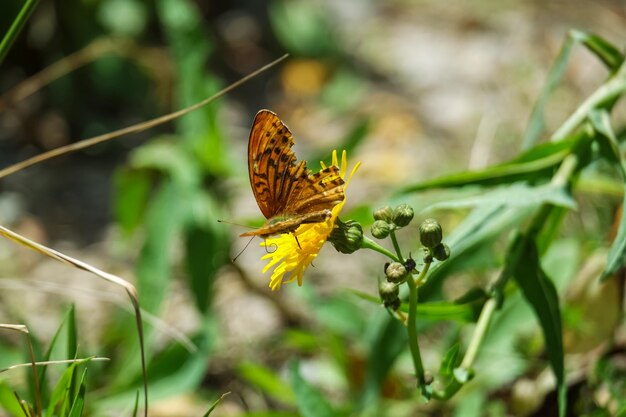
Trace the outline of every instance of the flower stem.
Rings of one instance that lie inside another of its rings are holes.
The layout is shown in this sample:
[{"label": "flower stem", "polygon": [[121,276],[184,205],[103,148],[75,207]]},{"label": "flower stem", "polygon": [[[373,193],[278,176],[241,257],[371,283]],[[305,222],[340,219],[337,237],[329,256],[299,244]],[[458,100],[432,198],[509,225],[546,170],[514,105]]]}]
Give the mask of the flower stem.
[{"label": "flower stem", "polygon": [[394,261],[400,262],[400,259],[390,251],[384,248],[374,241],[370,239],[366,236],[363,236],[362,242],[361,244],[361,248],[374,250],[388,257]]},{"label": "flower stem", "polygon": [[[419,346],[416,323],[418,296],[418,287],[415,280],[410,276],[406,281],[409,288],[409,307],[407,325],[407,329],[409,342],[409,346],[418,382],[418,386],[422,389],[422,393],[425,393],[426,384],[425,383],[424,369]],[[424,277],[428,269],[429,263],[426,263],[420,277]]]},{"label": "flower stem", "polygon": [[390,237],[392,241],[394,248],[399,259],[398,262],[404,263],[404,258],[401,252],[394,230],[393,229],[390,233]]}]

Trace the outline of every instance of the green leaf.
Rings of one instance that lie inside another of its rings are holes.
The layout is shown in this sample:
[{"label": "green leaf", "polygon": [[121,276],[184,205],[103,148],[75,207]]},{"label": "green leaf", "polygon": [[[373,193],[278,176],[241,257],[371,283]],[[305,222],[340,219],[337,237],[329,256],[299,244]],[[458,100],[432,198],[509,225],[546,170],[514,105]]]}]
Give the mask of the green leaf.
[{"label": "green leaf", "polygon": [[566,406],[566,393],[567,387],[565,382],[561,316],[558,296],[555,286],[542,269],[537,249],[534,240],[522,234],[517,234],[509,248],[507,255],[504,275],[513,277],[522,291],[523,296],[533,309],[542,329],[546,345],[549,360],[557,381],[559,412],[560,417],[565,416]]},{"label": "green leaf", "polygon": [[271,370],[261,365],[250,362],[244,362],[239,365],[237,370],[239,375],[244,379],[259,389],[268,396],[285,404],[292,405],[296,405],[296,396],[290,386],[284,382]]},{"label": "green leaf", "polygon": [[583,44],[593,53],[608,67],[611,72],[617,71],[624,60],[624,57],[619,48],[615,46],[599,36],[582,31],[576,30],[570,30],[570,36]]},{"label": "green leaf", "polygon": [[220,239],[213,230],[209,230],[198,227],[191,227],[185,231],[185,263],[191,291],[195,300],[197,308],[202,312],[206,313],[210,302],[214,279],[218,270],[225,262],[225,253],[222,249],[224,246],[224,240]]},{"label": "green leaf", "polygon": [[600,37],[586,32],[571,29],[548,75],[546,83],[533,109],[523,140],[523,149],[527,149],[536,143],[545,126],[544,115],[544,110],[548,100],[565,74],[567,63],[571,55],[575,43],[581,43],[599,58],[609,69],[613,73],[617,71],[622,63],[624,58],[619,49]]},{"label": "green leaf", "polygon": [[382,384],[399,355],[407,348],[407,335],[406,328],[395,319],[391,319],[386,312],[371,318],[369,328],[371,332],[369,343],[370,349],[368,356],[368,363],[364,382],[361,394],[356,407],[357,411],[361,411],[373,408],[380,399],[379,394]]},{"label": "green leaf", "polygon": [[[195,1],[186,0],[160,0],[156,2],[157,15],[162,23],[162,29],[167,39],[177,79],[176,97],[180,107],[189,106],[198,102],[217,92],[222,83],[207,70],[207,65],[212,53],[215,49],[215,43],[201,18],[202,13]],[[227,153],[226,142],[221,130],[222,123],[219,115],[220,101],[215,101],[175,121],[177,129],[183,140],[176,143],[190,155],[194,155],[193,162],[199,162],[204,170],[214,174],[228,174],[231,165]]]},{"label": "green leaf", "polygon": [[303,417],[335,417],[336,415],[331,406],[317,389],[312,386],[300,376],[299,369],[299,365],[297,362],[293,362],[290,367],[291,373],[291,383],[296,396],[298,409]]},{"label": "green leaf", "polygon": [[178,183],[187,185],[199,183],[200,173],[197,164],[184,149],[171,138],[166,138],[162,137],[138,148],[132,154],[130,163],[133,168],[143,170],[155,170],[161,172]]},{"label": "green leaf", "polygon": [[604,109],[594,109],[589,113],[588,117],[593,127],[599,135],[598,134],[599,143],[603,155],[610,161],[616,164],[620,170],[623,179],[626,181],[626,163],[619,146],[619,142],[612,128],[608,111]]},{"label": "green leaf", "polygon": [[459,351],[460,349],[460,344],[457,342],[447,351],[442,360],[440,367],[440,374],[445,377],[452,377],[454,370],[460,363]]},{"label": "green leaf", "polygon": [[[469,293],[461,299],[450,302],[444,302],[440,301],[419,303],[417,307],[417,316],[421,320],[443,321],[447,320],[463,322],[475,322],[487,297],[483,290],[471,291],[472,298]],[[357,290],[347,290],[352,294],[360,298],[375,304],[381,306],[382,302],[379,298]],[[403,302],[400,307],[400,311],[407,313],[409,312],[408,302]]]},{"label": "green leaf", "polygon": [[[589,113],[589,120],[599,136],[601,147],[604,155],[620,169],[624,183],[625,190],[623,203],[626,203],[626,162],[619,147],[619,142],[612,128],[607,110],[595,110]],[[624,265],[626,253],[626,216],[622,215],[618,229],[617,235],[611,245],[607,259],[606,265],[600,280],[605,280],[614,275],[616,271]]]},{"label": "green leaf", "polygon": [[[626,263],[626,215],[622,214],[617,234],[610,248],[605,269],[601,276],[601,280],[605,280],[614,275],[618,270],[621,267]],[[626,193],[622,203],[622,207],[626,207]]]},{"label": "green leaf", "polygon": [[408,186],[400,190],[401,194],[436,188],[449,188],[470,185],[491,185],[506,184],[521,181],[528,181],[549,178],[553,171],[578,143],[582,136],[575,136],[558,142],[542,144],[530,149],[512,160],[508,162],[483,169],[478,171],[464,172],[448,175]]},{"label": "green leaf", "polygon": [[429,211],[441,209],[454,209],[490,205],[499,205],[513,207],[535,206],[544,203],[549,203],[557,206],[566,207],[572,209],[576,209],[576,203],[571,196],[564,188],[550,184],[538,186],[531,186],[521,183],[516,183],[506,187],[500,188],[477,195],[455,200],[449,200],[436,203],[427,207],[422,211]]},{"label": "green leaf", "polygon": [[87,369],[85,369],[82,375],[80,383],[78,392],[74,398],[72,402],[72,406],[68,415],[68,417],[80,417],[84,408],[86,391],[86,379]]},{"label": "green leaf", "polygon": [[78,343],[76,323],[75,310],[75,306],[72,304],[67,314],[67,351],[66,355],[67,359],[74,359],[77,357],[78,349]]},{"label": "green leaf", "polygon": [[567,68],[567,63],[570,57],[575,41],[574,37],[569,34],[563,44],[559,53],[548,74],[545,86],[543,88],[540,95],[532,109],[532,113],[522,140],[522,149],[527,149],[535,145],[539,138],[545,127],[544,112],[545,107],[550,97],[563,77]]},{"label": "green leaf", "polygon": [[184,232],[185,246],[185,265],[190,288],[198,309],[204,314],[208,313],[212,295],[214,280],[219,269],[229,261],[231,242],[230,235],[225,227],[217,222],[222,212],[219,208],[215,197],[201,190],[188,193],[187,202],[190,212]]},{"label": "green leaf", "polygon": [[[0,409],[8,413],[12,416],[18,417],[23,417],[24,415],[20,406],[19,402],[15,396],[13,388],[7,385],[6,381],[0,380]],[[46,414],[50,416],[52,414]]]},{"label": "green leaf", "polygon": [[[73,376],[75,375],[76,363],[71,363],[61,376],[61,377],[56,384],[50,396],[46,415],[53,416],[54,410],[58,407],[65,408],[69,402],[69,398],[68,397],[71,392],[70,390]],[[60,413],[57,415],[64,415]]]},{"label": "green leaf", "polygon": [[479,251],[483,251],[486,246],[490,245],[505,232],[509,231],[524,220],[533,211],[529,208],[525,207],[506,208],[501,206],[496,207],[478,208],[473,210],[453,232],[445,237],[445,241],[451,249],[451,257],[444,262],[436,263],[431,267],[428,280],[420,289],[420,298],[421,302],[434,299],[440,291],[444,280],[452,270],[466,262],[473,261]]},{"label": "green leaf", "polygon": [[289,51],[299,55],[314,57],[324,57],[335,54],[337,44],[331,33],[329,25],[326,19],[326,15],[320,5],[304,1],[277,1],[270,3],[269,16],[272,28],[279,41]]},{"label": "green leaf", "polygon": [[203,416],[204,417],[208,417],[215,409],[219,404],[229,393],[224,393],[226,394],[223,394],[217,399]]},{"label": "green leaf", "polygon": [[[77,340],[76,335],[75,306],[72,304],[66,313],[62,321],[51,340],[48,348],[41,360],[46,361],[51,360],[53,352],[59,354],[58,349],[66,348],[65,352],[60,353],[62,359],[72,359],[76,358]],[[39,383],[42,403],[46,404],[49,399],[50,394],[47,379],[48,366],[38,367]],[[65,330],[65,340],[62,340],[61,336]],[[66,342],[66,346],[62,346],[64,341]]]},{"label": "green leaf", "polygon": [[127,234],[132,233],[140,224],[146,207],[150,186],[150,178],[149,173],[145,170],[123,168],[116,171],[114,179],[116,193],[114,210],[116,219],[123,231]]}]

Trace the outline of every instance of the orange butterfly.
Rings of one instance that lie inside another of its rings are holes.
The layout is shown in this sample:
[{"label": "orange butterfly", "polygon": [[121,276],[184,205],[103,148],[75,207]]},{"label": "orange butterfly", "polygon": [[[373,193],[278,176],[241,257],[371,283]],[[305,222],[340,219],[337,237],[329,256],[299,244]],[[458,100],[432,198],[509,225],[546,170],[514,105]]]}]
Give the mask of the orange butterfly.
[{"label": "orange butterfly", "polygon": [[271,235],[294,232],[301,224],[322,222],[331,217],[331,208],[344,200],[343,180],[340,175],[338,166],[330,166],[313,175],[307,168],[306,161],[296,162],[296,157],[291,148],[294,143],[292,134],[275,113],[268,110],[260,110],[255,117],[249,139],[248,154],[248,165],[250,181],[255,198],[263,214],[267,219],[266,223],[259,229],[241,234],[240,236],[256,236],[267,237]]}]

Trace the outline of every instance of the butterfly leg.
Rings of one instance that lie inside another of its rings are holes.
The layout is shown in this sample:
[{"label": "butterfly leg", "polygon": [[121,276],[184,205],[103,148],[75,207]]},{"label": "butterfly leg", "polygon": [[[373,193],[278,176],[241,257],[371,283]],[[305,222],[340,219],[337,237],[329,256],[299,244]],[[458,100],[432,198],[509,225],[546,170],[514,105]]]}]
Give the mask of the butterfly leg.
[{"label": "butterfly leg", "polygon": [[302,250],[302,248],[296,235],[295,236],[295,232],[293,235],[296,241],[299,248],[300,249]]}]

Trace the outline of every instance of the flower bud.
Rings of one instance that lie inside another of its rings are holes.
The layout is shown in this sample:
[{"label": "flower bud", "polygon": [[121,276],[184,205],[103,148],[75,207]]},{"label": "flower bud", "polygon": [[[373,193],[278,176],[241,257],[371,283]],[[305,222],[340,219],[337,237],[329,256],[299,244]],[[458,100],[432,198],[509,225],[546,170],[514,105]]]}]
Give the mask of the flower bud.
[{"label": "flower bud", "polygon": [[380,282],[379,287],[379,293],[385,307],[396,309],[400,306],[399,294],[399,290],[398,286],[390,282],[385,280]]},{"label": "flower bud", "polygon": [[362,226],[357,222],[351,219],[343,223],[338,217],[335,223],[335,227],[328,238],[338,252],[348,254],[352,253],[361,248],[363,237],[363,233]]},{"label": "flower bud", "polygon": [[393,218],[393,210],[388,206],[384,206],[374,211],[373,216],[375,220],[383,220],[388,223],[392,222]]},{"label": "flower bud", "polygon": [[407,226],[410,223],[414,216],[414,212],[412,207],[407,204],[401,204],[394,209],[393,218],[393,222],[396,226],[401,227]]},{"label": "flower bud", "polygon": [[376,220],[373,224],[371,228],[371,232],[374,237],[378,239],[382,239],[386,238],[389,234],[391,230],[391,225],[385,221],[383,220]]},{"label": "flower bud", "polygon": [[443,261],[449,258],[450,254],[450,250],[448,245],[444,243],[440,243],[432,251],[434,258],[440,261]]},{"label": "flower bud", "polygon": [[388,281],[397,284],[402,282],[406,279],[407,275],[407,270],[404,265],[398,262],[393,262],[386,267],[385,273]]},{"label": "flower bud", "polygon": [[419,228],[420,236],[420,240],[423,246],[429,248],[433,248],[440,244],[442,240],[442,229],[440,225],[436,220],[432,219],[426,219],[421,223]]}]

